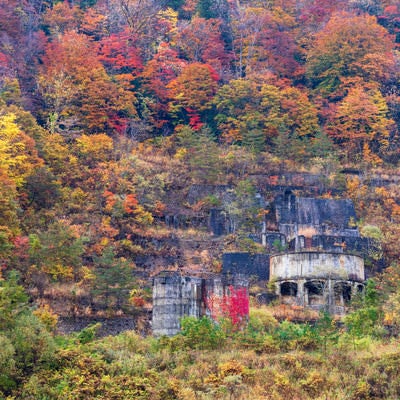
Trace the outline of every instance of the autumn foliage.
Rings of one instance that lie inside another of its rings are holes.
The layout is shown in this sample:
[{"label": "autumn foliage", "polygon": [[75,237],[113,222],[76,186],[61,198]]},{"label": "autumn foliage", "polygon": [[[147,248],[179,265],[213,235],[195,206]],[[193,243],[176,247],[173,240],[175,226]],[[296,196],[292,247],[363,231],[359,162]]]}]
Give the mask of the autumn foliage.
[{"label": "autumn foliage", "polygon": [[244,287],[235,287],[230,285],[222,296],[220,296],[214,293],[206,294],[205,303],[211,315],[211,318],[217,321],[220,319],[227,318],[236,329],[246,323],[249,313],[249,302],[248,289]]},{"label": "autumn foliage", "polygon": [[[0,258],[2,273],[16,268],[31,291],[42,296],[48,285],[75,285],[109,305],[117,299],[122,308],[131,306],[113,294],[107,298],[105,281],[114,280],[113,291],[124,291],[123,276],[137,266],[144,275],[163,267],[216,269],[221,252],[231,247],[254,251],[260,247],[248,237],[263,219],[263,211],[254,206],[253,196],[267,183],[275,189],[289,183],[290,172],[302,170],[325,177],[309,191],[326,196],[347,196],[352,198],[365,225],[379,228],[389,260],[396,260],[400,196],[391,179],[383,176],[386,168],[396,174],[400,155],[399,30],[399,5],[394,1],[306,1],[203,1],[100,0],[21,2],[0,0]],[[197,184],[224,187],[236,197],[221,213],[220,225],[234,233],[212,249],[206,248],[211,210],[218,209],[226,199],[207,192],[201,199],[188,200]],[[237,325],[246,317],[246,306],[241,293],[233,289],[220,303],[221,312]],[[76,287],[67,292],[75,311],[79,303]],[[204,240],[197,248],[191,235]],[[307,179],[291,183],[299,188]],[[371,169],[382,178],[370,178]],[[342,175],[357,170],[356,176]]]}]

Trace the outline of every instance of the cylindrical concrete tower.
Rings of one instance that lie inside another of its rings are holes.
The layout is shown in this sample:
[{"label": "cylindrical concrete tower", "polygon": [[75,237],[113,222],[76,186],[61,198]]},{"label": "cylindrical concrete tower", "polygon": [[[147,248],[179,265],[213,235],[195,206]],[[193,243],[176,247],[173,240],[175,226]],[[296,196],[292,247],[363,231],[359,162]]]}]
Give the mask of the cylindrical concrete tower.
[{"label": "cylindrical concrete tower", "polygon": [[332,313],[341,314],[345,312],[345,306],[354,294],[363,290],[363,284],[365,277],[363,258],[357,255],[331,252],[301,251],[274,255],[270,256],[270,276],[276,283],[277,294],[284,302],[308,307],[318,310],[325,309]]}]

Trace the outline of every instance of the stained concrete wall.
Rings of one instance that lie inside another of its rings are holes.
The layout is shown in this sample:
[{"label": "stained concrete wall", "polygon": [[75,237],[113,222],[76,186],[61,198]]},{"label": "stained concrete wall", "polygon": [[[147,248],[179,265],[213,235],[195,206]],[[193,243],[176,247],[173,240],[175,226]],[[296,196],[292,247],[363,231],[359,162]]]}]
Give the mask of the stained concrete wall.
[{"label": "stained concrete wall", "polygon": [[355,223],[356,217],[354,206],[352,201],[347,199],[325,199],[303,198],[296,198],[296,222],[300,225],[304,225],[321,226],[325,225],[343,229],[350,228],[349,223],[352,219]]},{"label": "stained concrete wall", "polygon": [[184,315],[198,317],[202,314],[202,279],[195,277],[184,277],[174,273],[164,273],[154,278],[153,285],[153,304],[152,325],[153,333],[157,336],[165,335],[170,336],[179,332],[180,326],[179,321]]},{"label": "stained concrete wall", "polygon": [[271,279],[282,280],[293,279],[316,278],[325,278],[353,280],[361,282],[365,280],[364,261],[361,257],[354,255],[337,253],[321,252],[295,252],[270,256],[270,275]]},{"label": "stained concrete wall", "polygon": [[269,280],[269,254],[253,254],[241,252],[235,252],[233,253],[227,253],[223,254],[222,261],[222,272],[235,275],[238,274],[245,274],[249,276],[254,275],[258,276],[259,280]]},{"label": "stained concrete wall", "polygon": [[219,299],[229,295],[229,291],[231,286],[235,288],[246,288],[246,292],[248,297],[248,279],[246,275],[242,274],[236,274],[232,275],[220,274],[207,278],[203,278],[188,276],[182,276],[177,273],[165,271],[156,276],[153,281],[153,303],[152,328],[154,336],[172,336],[176,334],[180,331],[180,319],[185,316],[192,316],[198,318],[205,315],[210,316],[218,310],[209,310],[206,303],[211,299]]},{"label": "stained concrete wall", "polygon": [[296,197],[291,191],[286,191],[285,193],[276,197],[274,202],[275,214],[274,218],[278,226],[279,231],[287,237],[288,241],[300,235],[305,235],[310,237],[313,235],[324,235],[354,237],[359,237],[358,229],[353,226],[356,219],[356,215],[353,202],[347,199],[321,199]]}]

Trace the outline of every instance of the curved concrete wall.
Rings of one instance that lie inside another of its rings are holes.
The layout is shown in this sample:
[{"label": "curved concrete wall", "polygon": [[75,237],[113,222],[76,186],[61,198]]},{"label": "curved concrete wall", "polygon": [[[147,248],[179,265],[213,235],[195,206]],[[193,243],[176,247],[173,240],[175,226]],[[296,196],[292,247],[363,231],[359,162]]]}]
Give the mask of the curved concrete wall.
[{"label": "curved concrete wall", "polygon": [[365,281],[364,263],[363,258],[354,255],[338,253],[320,252],[296,252],[270,256],[270,275],[271,279],[283,280],[288,279],[313,278],[323,278],[342,279],[360,281]]}]

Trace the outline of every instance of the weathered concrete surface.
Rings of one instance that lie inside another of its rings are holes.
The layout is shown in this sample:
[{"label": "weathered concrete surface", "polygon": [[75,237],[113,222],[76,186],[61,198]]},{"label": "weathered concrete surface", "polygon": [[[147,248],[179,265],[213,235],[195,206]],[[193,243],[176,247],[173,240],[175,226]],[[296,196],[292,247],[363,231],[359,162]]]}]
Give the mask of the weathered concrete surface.
[{"label": "weathered concrete surface", "polygon": [[285,193],[276,197],[274,203],[275,212],[274,219],[278,226],[279,231],[286,236],[289,241],[298,236],[311,237],[315,235],[323,235],[353,237],[359,237],[358,229],[354,225],[356,218],[354,206],[351,200],[345,199],[321,199],[296,197],[291,191],[285,191]]},{"label": "weathered concrete surface", "polygon": [[249,276],[253,275],[257,276],[261,280],[269,280],[269,254],[253,254],[241,252],[236,252],[234,253],[227,253],[223,254],[222,261],[222,272],[232,274],[245,274]]},{"label": "weathered concrete surface", "polygon": [[282,280],[308,278],[324,278],[352,280],[361,282],[365,280],[364,263],[363,258],[355,255],[338,253],[318,252],[305,252],[297,252],[275,255],[271,255],[270,260],[270,275],[271,279]]},{"label": "weathered concrete surface", "polygon": [[153,289],[153,305],[152,326],[153,332],[156,336],[160,336],[164,335],[169,336],[176,334],[180,329],[180,318],[186,315],[189,316],[200,317],[202,304],[202,279],[194,277],[184,277],[174,273],[163,273],[154,278]]},{"label": "weathered concrete surface", "polygon": [[165,271],[154,277],[153,285],[153,304],[152,327],[154,336],[172,336],[176,334],[180,331],[180,319],[185,316],[192,316],[198,318],[202,316],[207,315],[212,317],[219,314],[219,310],[215,308],[219,305],[220,301],[230,296],[233,289],[244,288],[248,300],[248,280],[246,276],[242,274],[235,274],[231,276],[224,274],[217,274],[211,277],[206,278],[202,278],[190,276],[182,276],[175,272],[169,272]]}]

